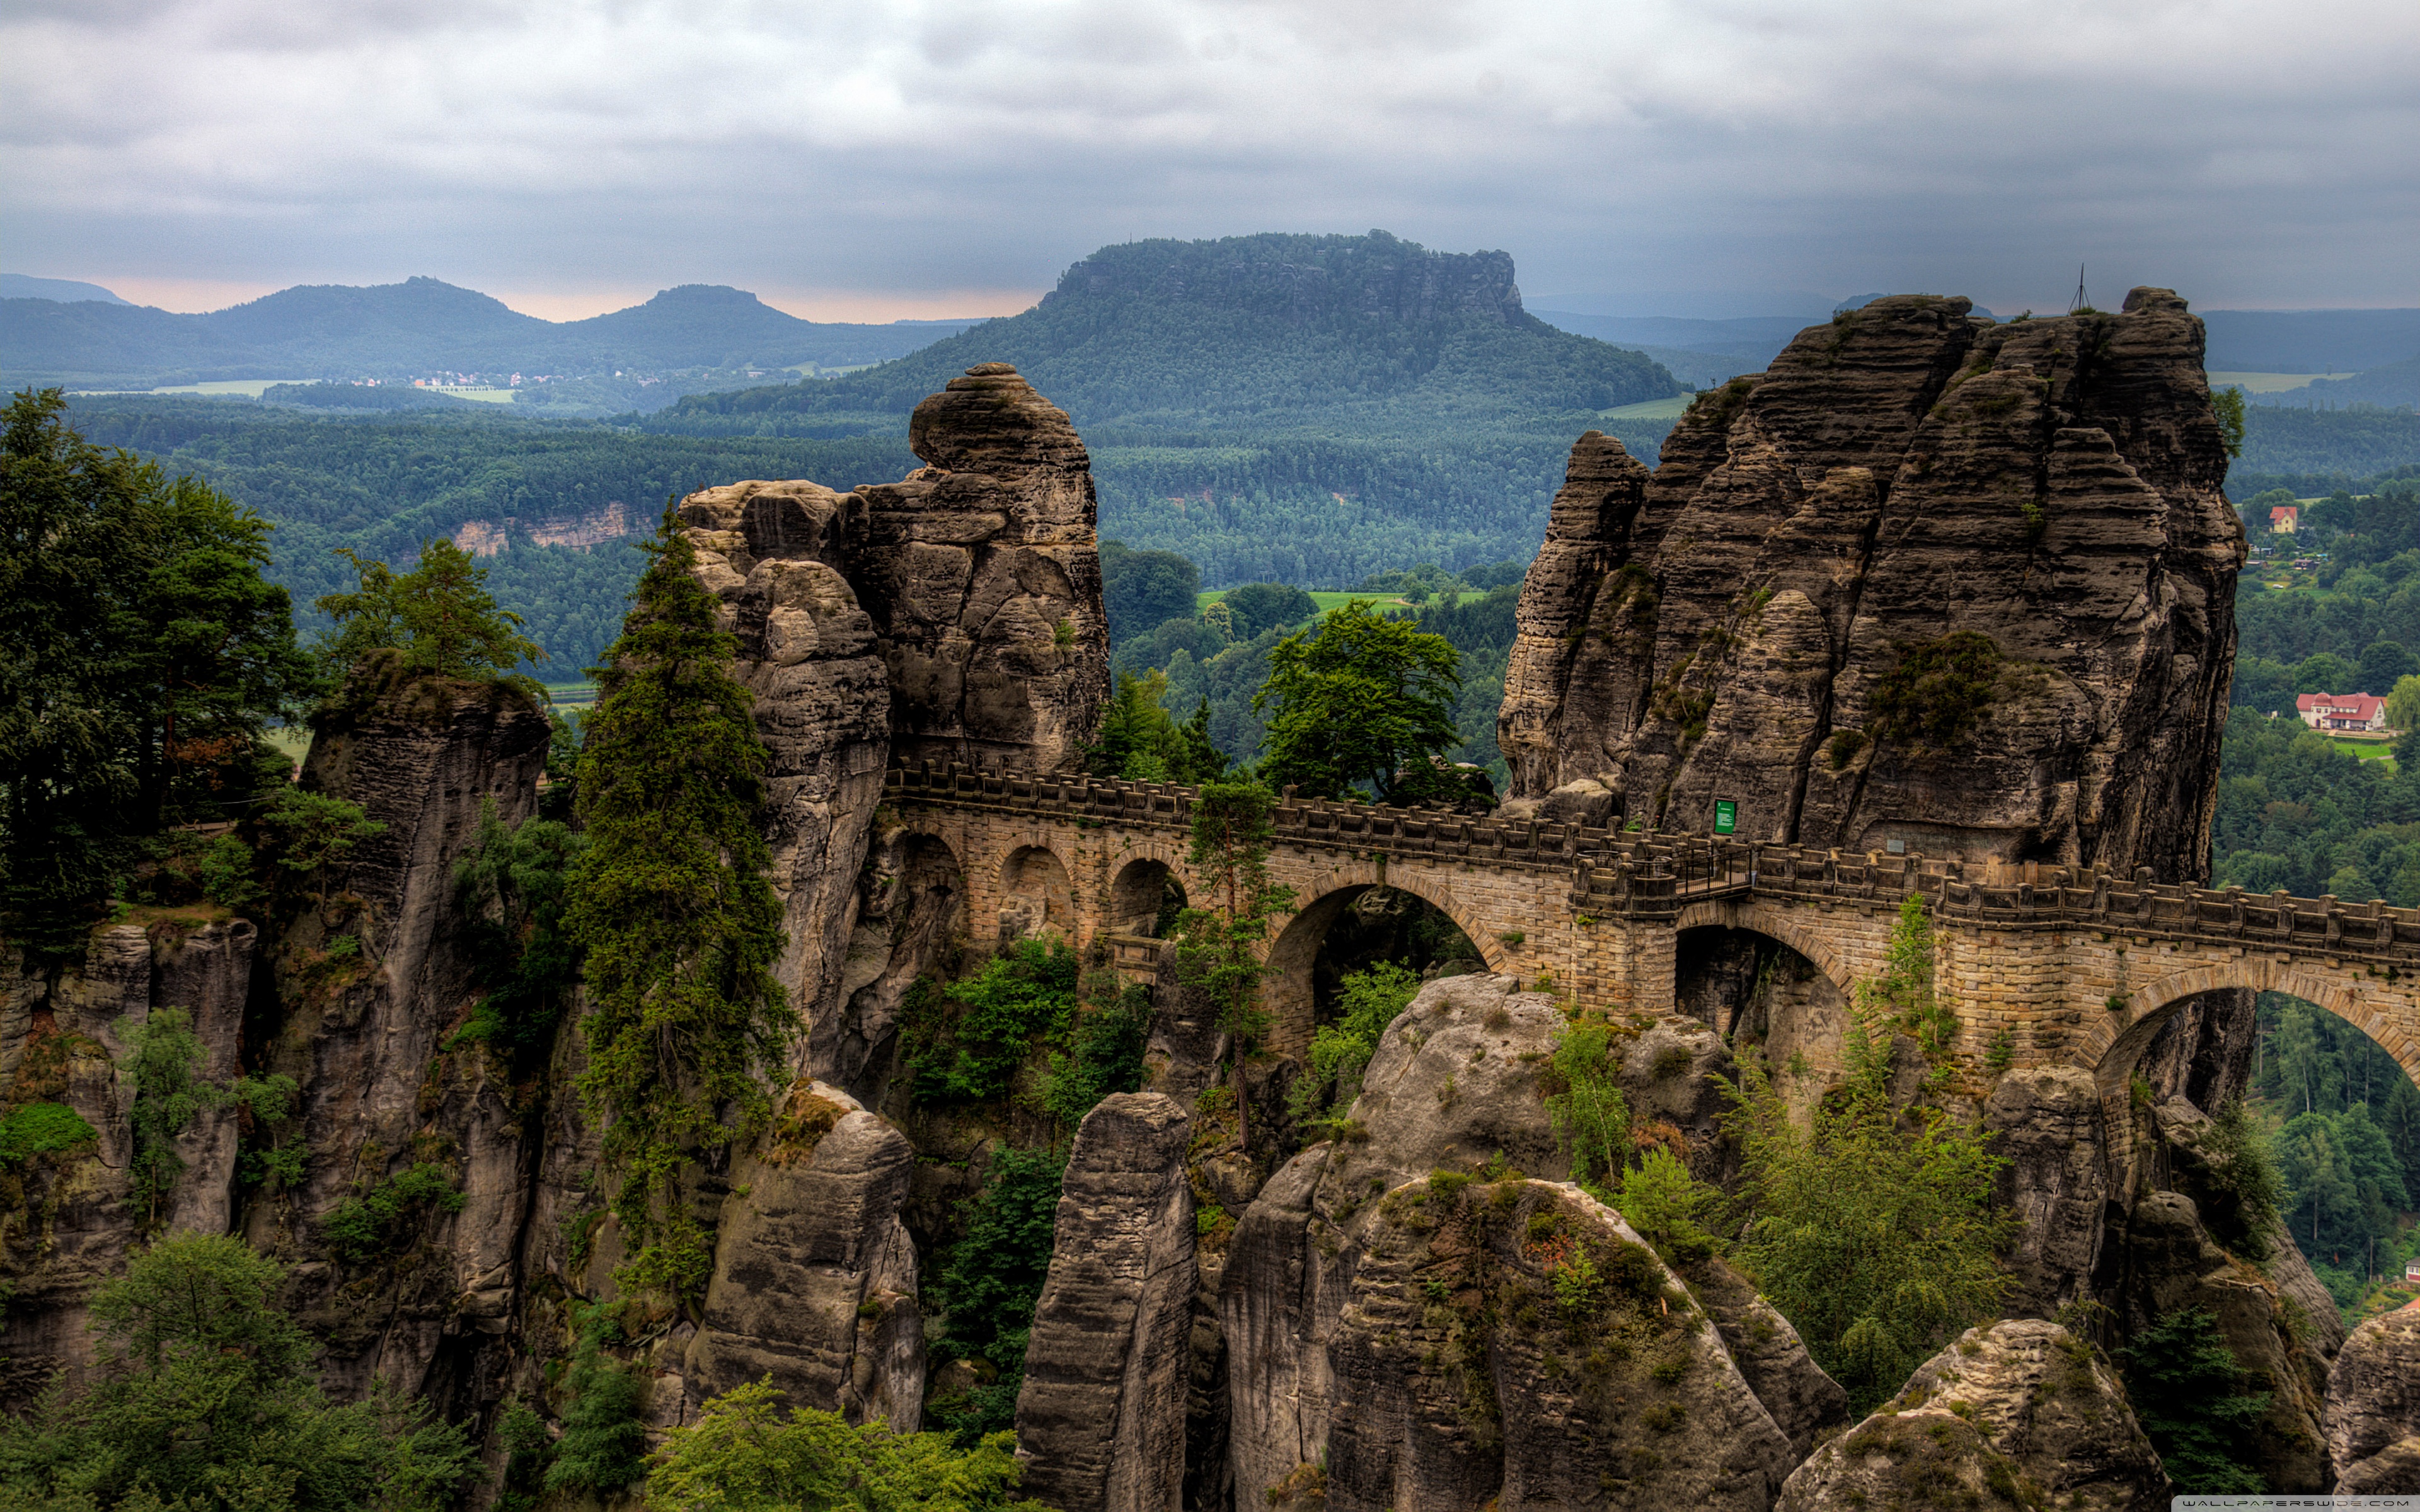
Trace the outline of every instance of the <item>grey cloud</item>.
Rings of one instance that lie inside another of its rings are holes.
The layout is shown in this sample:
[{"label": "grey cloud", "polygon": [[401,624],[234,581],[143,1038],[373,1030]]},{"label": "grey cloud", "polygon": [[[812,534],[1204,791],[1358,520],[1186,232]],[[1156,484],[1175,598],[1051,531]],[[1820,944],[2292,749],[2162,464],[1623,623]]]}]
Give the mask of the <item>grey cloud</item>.
[{"label": "grey cloud", "polygon": [[2419,302],[2420,142],[2420,8],[2388,0],[2301,6],[2101,4],[2021,8],[1947,0],[1658,0],[1466,4],[1444,0],[1035,0],[471,5],[392,0],[356,8],[276,0],[108,0],[13,8],[0,25],[0,208],[28,272],[358,279],[413,271],[518,285],[709,278],[769,289],[1039,287],[1096,244],[1139,237],[1380,226],[1441,246],[1509,248],[1532,289],[1953,286],[1993,302],[2055,296],[2058,270],[2086,255],[2217,302]]}]

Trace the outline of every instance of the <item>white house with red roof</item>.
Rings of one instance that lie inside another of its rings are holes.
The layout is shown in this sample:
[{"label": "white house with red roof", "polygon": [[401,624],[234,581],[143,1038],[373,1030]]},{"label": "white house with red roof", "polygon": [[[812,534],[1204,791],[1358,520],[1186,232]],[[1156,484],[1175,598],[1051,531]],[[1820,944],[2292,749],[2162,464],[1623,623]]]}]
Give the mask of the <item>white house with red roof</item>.
[{"label": "white house with red roof", "polygon": [[2367,733],[2385,729],[2385,699],[2362,693],[2347,694],[2300,694],[2296,700],[2299,716],[2307,726],[2317,730]]}]

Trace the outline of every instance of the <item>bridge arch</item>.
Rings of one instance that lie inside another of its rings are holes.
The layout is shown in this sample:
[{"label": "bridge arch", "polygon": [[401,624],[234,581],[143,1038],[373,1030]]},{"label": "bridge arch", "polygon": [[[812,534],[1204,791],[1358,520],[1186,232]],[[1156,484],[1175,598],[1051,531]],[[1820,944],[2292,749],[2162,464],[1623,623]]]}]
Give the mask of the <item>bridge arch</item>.
[{"label": "bridge arch", "polygon": [[2078,1043],[2075,1061],[2093,1073],[2105,1099],[2121,1095],[2143,1055],[2183,1001],[2211,991],[2234,987],[2280,993],[2310,1002],[2358,1028],[2393,1057],[2416,1085],[2420,1085],[2420,1044],[2352,985],[2285,962],[2247,956],[2180,970],[2148,983],[2128,995],[2124,1014],[2107,1013]]},{"label": "bridge arch", "polygon": [[1280,1053],[1298,1053],[1310,1044],[1315,1012],[1314,969],[1329,933],[1347,909],[1367,893],[1383,888],[1415,895],[1455,925],[1477,951],[1486,970],[1501,971],[1510,952],[1500,943],[1485,937],[1471,911],[1461,906],[1447,889],[1426,877],[1407,876],[1380,882],[1354,882],[1333,887],[1302,905],[1287,920],[1268,948],[1264,959],[1270,972],[1264,993],[1264,1007],[1270,1016],[1270,1044]]},{"label": "bridge arch", "polygon": [[1110,933],[1133,936],[1159,936],[1167,933],[1171,907],[1182,908],[1191,901],[1182,870],[1170,858],[1155,854],[1137,854],[1122,858],[1109,884],[1106,925]]},{"label": "bridge arch", "polygon": [[1053,928],[1073,940],[1078,933],[1073,873],[1063,858],[1047,845],[1026,844],[1015,847],[1001,863],[998,881],[1002,937],[1030,934]]},{"label": "bridge arch", "polygon": [[1827,941],[1789,915],[1789,911],[1767,908],[1751,902],[1737,900],[1714,900],[1689,904],[1681,910],[1672,928],[1676,936],[1697,928],[1720,927],[1758,933],[1786,946],[1811,963],[1846,997],[1854,993],[1854,982],[1842,961]]}]

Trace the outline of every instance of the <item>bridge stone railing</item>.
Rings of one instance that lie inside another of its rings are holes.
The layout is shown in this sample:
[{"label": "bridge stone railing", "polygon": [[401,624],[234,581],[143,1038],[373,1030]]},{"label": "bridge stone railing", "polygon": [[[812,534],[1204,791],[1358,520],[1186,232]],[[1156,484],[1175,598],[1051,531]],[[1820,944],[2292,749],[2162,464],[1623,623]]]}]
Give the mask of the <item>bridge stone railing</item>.
[{"label": "bridge stone railing", "polygon": [[[1272,824],[1278,842],[1562,872],[1568,879],[1568,904],[1576,913],[1651,923],[1668,920],[1692,903],[1729,897],[1895,910],[1911,892],[1924,895],[1942,924],[2017,931],[2087,929],[2143,937],[2213,943],[2420,969],[2420,909],[2158,883],[2147,868],[2121,878],[2100,867],[2034,865],[2012,868],[1916,855],[1858,854],[1792,845],[1481,817],[1289,796],[1277,806]],[[1186,785],[1005,771],[928,762],[890,769],[884,796],[894,803],[954,803],[1021,810],[1094,825],[1186,829],[1194,790]]]}]

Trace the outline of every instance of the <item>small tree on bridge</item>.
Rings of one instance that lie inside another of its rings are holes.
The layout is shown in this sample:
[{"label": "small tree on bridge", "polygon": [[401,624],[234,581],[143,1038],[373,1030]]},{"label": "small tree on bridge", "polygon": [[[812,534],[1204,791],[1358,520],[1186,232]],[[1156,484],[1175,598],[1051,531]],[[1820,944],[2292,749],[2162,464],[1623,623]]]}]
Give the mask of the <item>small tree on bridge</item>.
[{"label": "small tree on bridge", "polygon": [[1199,790],[1192,803],[1189,864],[1205,883],[1206,905],[1187,908],[1178,918],[1180,980],[1203,992],[1215,1006],[1226,1046],[1223,1071],[1236,1096],[1239,1133],[1249,1151],[1249,1111],[1241,1067],[1267,1024],[1260,1006],[1265,966],[1254,950],[1266,937],[1272,917],[1293,906],[1293,889],[1271,881],[1267,869],[1274,795],[1259,782],[1208,783]]}]

